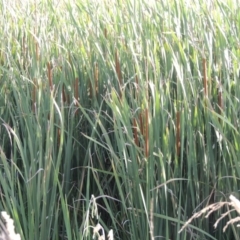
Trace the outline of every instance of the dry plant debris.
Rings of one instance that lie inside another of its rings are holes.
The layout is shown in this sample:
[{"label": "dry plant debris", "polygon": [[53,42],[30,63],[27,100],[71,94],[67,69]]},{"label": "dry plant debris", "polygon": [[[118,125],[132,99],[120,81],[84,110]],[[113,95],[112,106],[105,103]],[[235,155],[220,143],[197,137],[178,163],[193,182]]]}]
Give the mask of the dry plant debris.
[{"label": "dry plant debris", "polygon": [[[215,228],[217,228],[218,223],[224,218],[231,212],[235,210],[235,212],[236,210],[240,216],[240,213],[240,202],[237,198],[232,195],[230,195],[229,200],[230,198],[230,202],[220,202],[212,204],[206,207],[200,211],[194,214],[183,226],[180,230],[179,233],[183,231],[194,219],[199,217],[206,213],[208,214],[204,217],[207,218],[208,218],[211,213],[218,210],[224,206],[225,205],[232,207],[234,208],[229,210],[228,211],[221,215],[221,217],[217,219],[217,220],[214,225]],[[228,221],[224,227],[223,230],[224,233],[230,224],[233,224],[240,221],[240,217],[239,216]],[[238,223],[237,227],[239,227],[240,226]]]}]

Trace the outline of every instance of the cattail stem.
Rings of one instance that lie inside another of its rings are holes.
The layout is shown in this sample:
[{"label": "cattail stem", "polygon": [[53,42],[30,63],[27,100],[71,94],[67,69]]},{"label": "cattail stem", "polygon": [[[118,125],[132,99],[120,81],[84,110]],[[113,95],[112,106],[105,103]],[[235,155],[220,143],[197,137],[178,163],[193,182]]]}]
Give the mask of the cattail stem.
[{"label": "cattail stem", "polygon": [[177,112],[176,121],[176,148],[177,156],[181,155],[180,154],[181,146],[181,138],[180,129],[181,131],[180,126],[180,120],[181,114],[180,116],[180,111]]},{"label": "cattail stem", "polygon": [[203,69],[203,79],[204,91],[204,95],[206,99],[208,96],[208,91],[207,76],[207,71],[206,60],[204,57],[202,61]]},{"label": "cattail stem", "polygon": [[49,82],[49,86],[51,91],[53,90],[53,86],[52,73],[52,67],[50,62],[48,62],[47,65],[47,73]]}]

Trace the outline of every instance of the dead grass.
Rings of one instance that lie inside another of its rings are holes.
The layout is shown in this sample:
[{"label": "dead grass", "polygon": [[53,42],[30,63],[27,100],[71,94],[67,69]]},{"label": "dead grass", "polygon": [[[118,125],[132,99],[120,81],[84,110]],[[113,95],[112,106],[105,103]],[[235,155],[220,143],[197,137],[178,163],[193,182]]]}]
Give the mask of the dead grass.
[{"label": "dead grass", "polygon": [[[232,195],[230,195],[229,200],[230,198],[230,202],[220,202],[212,204],[206,207],[200,211],[194,214],[183,226],[180,230],[179,233],[180,233],[195,219],[200,217],[204,214],[207,213],[205,217],[206,218],[208,218],[210,214],[218,210],[224,206],[227,206],[232,207],[232,208],[223,214],[222,214],[220,218],[218,218],[214,225],[215,228],[217,228],[218,223],[224,218],[231,212],[233,211],[237,211],[239,215],[240,215],[240,202],[237,198]],[[224,233],[230,224],[234,224],[240,221],[240,217],[239,216],[228,221],[224,227],[223,230]],[[238,228],[240,225],[239,223],[237,226]]]}]

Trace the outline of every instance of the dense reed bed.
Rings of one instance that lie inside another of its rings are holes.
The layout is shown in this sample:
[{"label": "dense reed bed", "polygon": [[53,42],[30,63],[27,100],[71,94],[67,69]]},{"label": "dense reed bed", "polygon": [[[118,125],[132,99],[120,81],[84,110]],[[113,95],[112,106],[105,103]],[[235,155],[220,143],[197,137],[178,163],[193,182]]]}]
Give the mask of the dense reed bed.
[{"label": "dense reed bed", "polygon": [[[89,239],[103,237],[103,233],[115,239],[143,240],[164,239],[240,239],[240,234],[236,227],[231,224],[223,234],[223,230],[227,220],[220,221],[216,230],[212,226],[221,213],[221,208],[206,219],[196,218],[179,234],[180,229],[193,214],[216,202],[225,201],[231,195],[238,196],[240,169],[239,101],[240,93],[239,75],[240,43],[239,39],[240,23],[240,1],[205,0],[160,0],[156,1],[138,0],[37,1],[11,1],[1,0],[0,35],[0,178],[1,185],[0,207],[14,219],[16,231],[20,234],[22,239]],[[231,213],[228,218],[237,217]]]}]

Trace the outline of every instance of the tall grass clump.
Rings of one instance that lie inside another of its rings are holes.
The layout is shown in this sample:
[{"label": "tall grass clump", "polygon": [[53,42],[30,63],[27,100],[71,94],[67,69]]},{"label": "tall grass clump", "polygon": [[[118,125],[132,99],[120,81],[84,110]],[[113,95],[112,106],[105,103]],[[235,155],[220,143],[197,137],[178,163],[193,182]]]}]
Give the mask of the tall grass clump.
[{"label": "tall grass clump", "polygon": [[[1,15],[0,54],[0,178],[1,185],[0,209],[7,212],[14,221],[16,232],[21,235],[21,239],[144,239],[240,239],[239,232],[231,223],[223,234],[222,228],[226,225],[227,218],[219,222],[216,231],[213,226],[224,208],[219,208],[204,221],[195,214],[217,202],[225,202],[229,196],[238,196],[240,170],[239,163],[240,156],[239,149],[239,98],[240,94],[239,75],[239,51],[240,3],[233,0],[224,1],[220,0],[207,1],[199,0],[152,1],[142,0],[111,1],[101,0],[73,1],[69,0],[53,1],[10,1],[2,0],[0,6]],[[230,221],[237,216],[229,212]],[[189,225],[185,225],[189,218],[193,221]],[[178,233],[184,225],[184,231]]]}]

